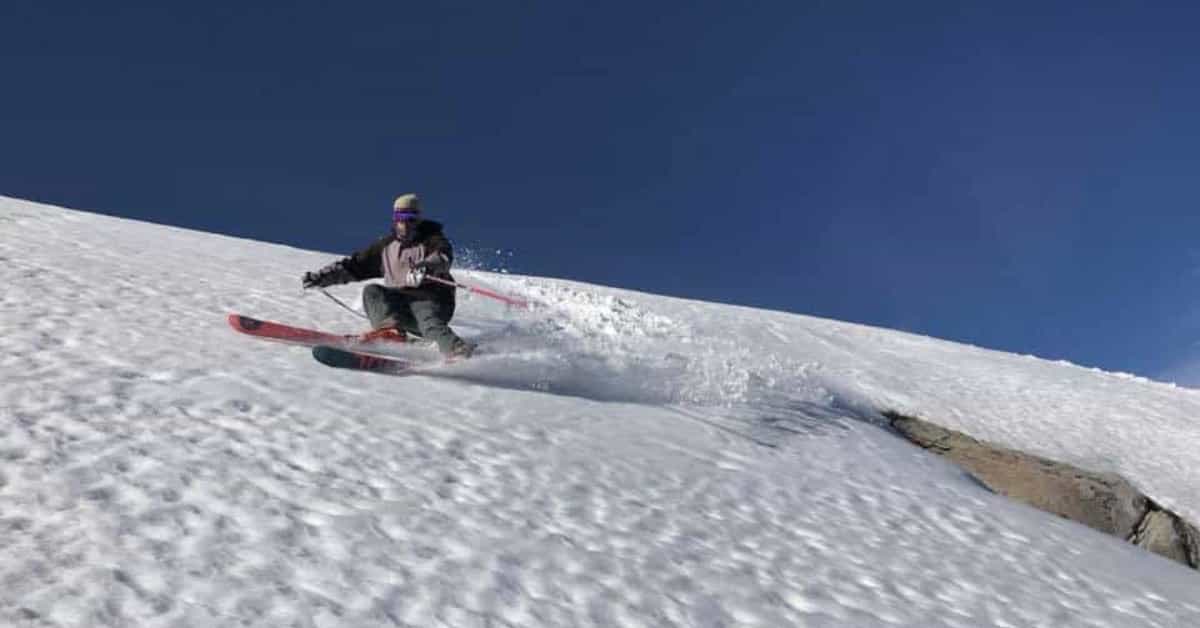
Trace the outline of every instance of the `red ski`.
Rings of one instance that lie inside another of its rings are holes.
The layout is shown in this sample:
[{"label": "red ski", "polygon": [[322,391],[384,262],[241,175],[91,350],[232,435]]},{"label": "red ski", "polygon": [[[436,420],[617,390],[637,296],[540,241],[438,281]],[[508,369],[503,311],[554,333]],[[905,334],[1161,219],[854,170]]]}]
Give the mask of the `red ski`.
[{"label": "red ski", "polygon": [[359,345],[359,338],[355,335],[340,335],[263,320],[237,314],[228,314],[228,322],[233,329],[241,333],[273,341],[310,347],[322,345],[340,346]]},{"label": "red ski", "polygon": [[424,343],[420,340],[394,340],[372,339],[353,334],[336,334],[269,321],[262,320],[237,314],[229,314],[227,319],[230,326],[238,332],[266,340],[288,344],[309,347],[326,346],[360,352],[391,356],[395,349],[413,342]]}]

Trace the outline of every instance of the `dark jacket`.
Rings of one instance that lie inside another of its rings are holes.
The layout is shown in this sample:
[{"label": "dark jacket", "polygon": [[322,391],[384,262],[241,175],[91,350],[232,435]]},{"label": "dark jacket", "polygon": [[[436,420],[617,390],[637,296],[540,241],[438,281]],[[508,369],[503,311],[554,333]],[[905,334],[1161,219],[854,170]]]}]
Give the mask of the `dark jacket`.
[{"label": "dark jacket", "polygon": [[454,281],[450,268],[453,258],[452,245],[443,233],[442,224],[429,220],[421,220],[416,226],[414,237],[407,243],[400,243],[393,233],[380,238],[367,247],[343,259],[338,263],[357,281],[383,277],[388,287],[401,289],[417,298],[424,296],[438,301],[454,303],[455,288],[425,279],[419,287],[411,288],[403,285],[403,275],[411,265],[419,263],[425,267],[429,276]]}]

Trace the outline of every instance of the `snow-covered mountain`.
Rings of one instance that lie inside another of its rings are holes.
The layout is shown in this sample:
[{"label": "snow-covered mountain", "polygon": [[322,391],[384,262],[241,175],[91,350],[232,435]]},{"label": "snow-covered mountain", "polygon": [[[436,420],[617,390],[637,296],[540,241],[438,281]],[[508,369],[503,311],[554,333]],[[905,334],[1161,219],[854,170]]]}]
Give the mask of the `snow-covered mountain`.
[{"label": "snow-covered mountain", "polygon": [[[363,322],[318,295],[300,293],[297,277],[337,256],[0,198],[0,624],[19,626],[1200,626],[1200,574],[1113,538],[988,492],[961,470],[886,431],[881,410],[922,416],[982,439],[1095,470],[1118,472],[1158,502],[1195,523],[1200,516],[1200,391],[866,326],[783,313],[683,300],[564,281],[461,270],[458,277],[537,301],[531,311],[515,311],[483,298],[461,298],[455,328],[483,343],[486,353],[428,376],[394,377],[333,370],[316,363],[305,349],[266,343],[231,332],[224,317],[231,312],[350,333]],[[361,284],[332,291],[355,303]]]}]

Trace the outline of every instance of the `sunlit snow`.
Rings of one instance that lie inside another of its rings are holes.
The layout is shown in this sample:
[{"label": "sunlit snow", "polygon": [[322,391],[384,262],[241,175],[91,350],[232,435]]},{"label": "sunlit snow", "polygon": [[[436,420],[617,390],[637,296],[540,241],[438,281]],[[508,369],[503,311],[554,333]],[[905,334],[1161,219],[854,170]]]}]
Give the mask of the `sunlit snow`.
[{"label": "sunlit snow", "polygon": [[[878,412],[898,410],[998,443],[1099,471],[1118,471],[1164,507],[1200,523],[1200,392],[1151,381],[875,328],[791,314],[683,300],[559,280],[464,270],[457,277],[535,301],[533,310],[517,311],[480,297],[461,297],[455,327],[483,344],[480,357],[424,376],[396,377],[334,370],[316,363],[306,350],[238,336],[224,322],[229,311],[348,334],[364,323],[319,295],[300,293],[299,276],[344,254],[314,252],[0,198],[0,624],[19,626],[1183,626],[1200,625],[1200,574],[1115,539],[991,494],[958,469],[888,433]],[[332,290],[354,304],[361,284]]]}]

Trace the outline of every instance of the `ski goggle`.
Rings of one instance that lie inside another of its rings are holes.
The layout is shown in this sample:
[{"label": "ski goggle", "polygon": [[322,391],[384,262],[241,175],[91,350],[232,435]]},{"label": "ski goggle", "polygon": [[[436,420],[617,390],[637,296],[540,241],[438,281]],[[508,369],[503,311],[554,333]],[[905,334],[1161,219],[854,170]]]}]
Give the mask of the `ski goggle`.
[{"label": "ski goggle", "polygon": [[419,213],[406,210],[394,210],[393,215],[393,223],[401,223],[399,222],[407,223],[416,222],[421,218]]}]

